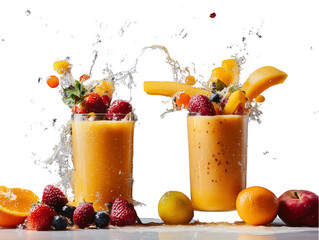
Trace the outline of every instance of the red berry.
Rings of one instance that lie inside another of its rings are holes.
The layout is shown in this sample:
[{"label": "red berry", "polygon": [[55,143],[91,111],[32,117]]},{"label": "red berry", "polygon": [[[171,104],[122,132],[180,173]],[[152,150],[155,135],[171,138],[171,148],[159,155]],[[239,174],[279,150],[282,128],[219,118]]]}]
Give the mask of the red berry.
[{"label": "red berry", "polygon": [[85,202],[84,203],[80,203],[75,210],[73,216],[73,222],[80,228],[85,228],[89,226],[93,223],[95,214],[94,208],[93,208],[92,204]]},{"label": "red berry", "polygon": [[52,220],[56,214],[56,212],[49,206],[45,204],[41,203],[40,203],[31,208],[31,209],[27,218],[27,229],[31,230],[35,230],[39,231],[48,230],[51,228],[51,224]]},{"label": "red berry", "polygon": [[220,105],[223,110],[224,108],[227,103],[229,99],[229,97],[224,97],[221,101]]},{"label": "red berry", "polygon": [[198,114],[204,116],[212,116],[216,114],[213,106],[210,100],[207,96],[197,94],[191,98],[189,102],[189,105],[188,110],[189,110],[191,114]]},{"label": "red berry", "polygon": [[47,83],[51,88],[55,88],[59,85],[59,81],[58,77],[57,77],[53,75],[51,77],[50,75],[47,79]]},{"label": "red berry", "polygon": [[109,108],[107,112],[107,119],[110,120],[120,120],[124,118],[128,113],[132,112],[132,107],[130,103],[124,100],[115,100]]},{"label": "red berry", "polygon": [[94,92],[87,94],[81,102],[77,105],[76,105],[72,108],[72,112],[75,113],[84,114],[92,112],[97,113],[105,113],[107,108],[106,109],[106,105],[100,95]]},{"label": "red berry", "polygon": [[58,188],[52,185],[47,185],[44,189],[42,197],[42,203],[43,203],[55,209],[55,211],[59,212],[62,208],[62,207],[68,203],[68,200],[62,191]]},{"label": "red berry", "polygon": [[123,198],[116,198],[114,202],[113,203],[112,208],[110,214],[110,224],[113,225],[120,226],[131,225],[135,223],[138,217],[133,205]]},{"label": "red berry", "polygon": [[89,79],[91,77],[89,75],[85,74],[81,75],[81,77],[79,79],[80,83],[82,81],[85,81]]},{"label": "red berry", "polygon": [[107,96],[109,95],[104,95],[100,97],[102,98],[102,99],[104,103],[105,103],[107,108],[110,106],[111,101],[111,97]]},{"label": "red berry", "polygon": [[214,12],[210,14],[210,16],[211,18],[215,18],[216,17],[216,13]]}]

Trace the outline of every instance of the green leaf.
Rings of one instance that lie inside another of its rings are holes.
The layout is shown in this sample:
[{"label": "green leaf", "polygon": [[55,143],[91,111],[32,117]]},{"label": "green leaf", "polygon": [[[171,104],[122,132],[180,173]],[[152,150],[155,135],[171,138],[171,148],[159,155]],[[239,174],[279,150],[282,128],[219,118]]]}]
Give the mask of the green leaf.
[{"label": "green leaf", "polygon": [[222,91],[223,89],[227,87],[225,83],[218,79],[216,83],[216,86],[215,87],[217,91]]},{"label": "green leaf", "polygon": [[87,89],[83,86],[83,82],[78,82],[80,81],[75,80],[75,86],[73,86],[69,88],[63,89],[67,96],[62,99],[64,103],[71,107],[81,102],[86,94],[87,94]]}]

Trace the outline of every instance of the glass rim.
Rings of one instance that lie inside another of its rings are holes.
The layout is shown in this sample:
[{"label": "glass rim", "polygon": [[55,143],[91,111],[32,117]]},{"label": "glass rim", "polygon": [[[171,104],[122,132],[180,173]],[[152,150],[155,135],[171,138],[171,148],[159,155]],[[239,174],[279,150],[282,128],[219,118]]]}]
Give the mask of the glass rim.
[{"label": "glass rim", "polygon": [[190,113],[186,116],[189,117],[208,117],[212,118],[221,117],[238,117],[249,118],[249,114],[240,115],[232,114],[224,114],[208,115],[201,115],[197,113]]},{"label": "glass rim", "polygon": [[[115,113],[110,115],[116,119],[108,119],[107,117],[107,113],[72,113],[71,118],[73,120],[80,120],[99,121],[97,120],[104,121],[118,121],[116,122],[125,121],[132,121],[136,122],[137,121],[137,117],[135,113],[131,112],[126,114],[122,113]],[[122,117],[120,119],[116,118],[118,117]]]}]

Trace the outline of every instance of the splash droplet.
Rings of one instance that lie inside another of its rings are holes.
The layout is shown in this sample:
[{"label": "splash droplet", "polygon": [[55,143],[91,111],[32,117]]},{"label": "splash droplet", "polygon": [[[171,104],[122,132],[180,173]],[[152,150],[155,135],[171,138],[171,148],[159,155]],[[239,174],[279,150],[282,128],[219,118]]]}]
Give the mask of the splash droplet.
[{"label": "splash droplet", "polygon": [[31,12],[30,10],[26,10],[25,12],[26,16],[30,16]]}]

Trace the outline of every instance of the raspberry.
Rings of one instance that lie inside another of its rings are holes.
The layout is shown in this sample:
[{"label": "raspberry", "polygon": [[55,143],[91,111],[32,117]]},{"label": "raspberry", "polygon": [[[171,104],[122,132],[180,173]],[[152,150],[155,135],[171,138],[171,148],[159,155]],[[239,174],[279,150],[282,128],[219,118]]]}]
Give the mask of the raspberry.
[{"label": "raspberry", "polygon": [[189,102],[189,106],[188,108],[191,114],[196,114],[203,116],[212,116],[216,114],[213,106],[210,100],[207,96],[197,94],[191,98]]},{"label": "raspberry", "polygon": [[85,228],[89,226],[93,223],[95,214],[94,208],[93,208],[92,204],[85,202],[84,203],[80,203],[75,210],[73,216],[73,222],[80,228]]},{"label": "raspberry", "polygon": [[110,120],[120,120],[124,118],[128,113],[132,112],[132,107],[130,103],[124,100],[115,100],[111,105],[108,110],[107,113],[107,119]]},{"label": "raspberry", "polygon": [[52,227],[51,226],[52,219],[56,216],[56,212],[49,206],[45,204],[41,203],[40,203],[31,208],[31,209],[27,218],[27,229],[41,231],[48,230]]},{"label": "raspberry", "polygon": [[116,198],[114,202],[113,203],[112,208],[110,214],[110,224],[113,225],[120,226],[131,225],[133,224],[137,221],[138,217],[133,205],[123,198]]},{"label": "raspberry", "polygon": [[73,113],[75,113],[84,114],[92,112],[97,113],[105,113],[106,111],[106,105],[103,100],[101,96],[98,94],[93,92],[88,94],[84,97],[84,98],[79,104],[74,106],[72,109]]},{"label": "raspberry", "polygon": [[64,205],[68,204],[68,200],[62,191],[58,188],[52,185],[47,185],[44,189],[42,197],[42,203],[43,203],[53,208],[56,212],[60,212],[60,211]]}]

